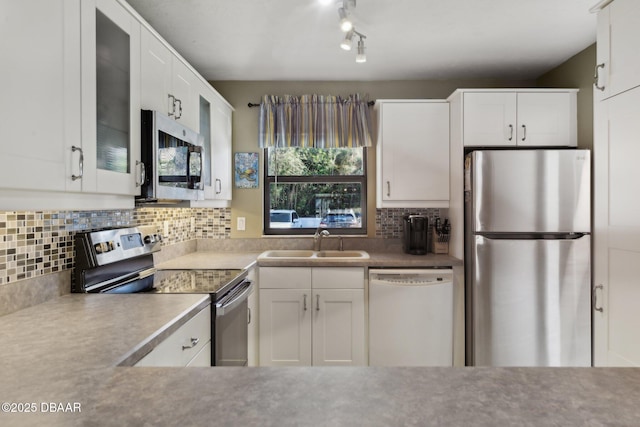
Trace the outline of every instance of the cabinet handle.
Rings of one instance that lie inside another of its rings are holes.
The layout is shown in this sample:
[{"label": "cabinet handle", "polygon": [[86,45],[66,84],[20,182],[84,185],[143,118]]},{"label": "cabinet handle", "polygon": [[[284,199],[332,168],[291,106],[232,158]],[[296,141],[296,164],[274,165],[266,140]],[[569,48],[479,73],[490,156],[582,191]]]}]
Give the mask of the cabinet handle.
[{"label": "cabinet handle", "polygon": [[318,294],[316,294],[316,311],[320,311],[320,295]]},{"label": "cabinet handle", "polygon": [[603,306],[597,307],[597,290],[599,289],[603,290],[604,289],[602,284],[598,284],[600,285],[595,286],[592,293],[592,305],[595,311],[597,311],[603,313]]},{"label": "cabinet handle", "polygon": [[171,117],[171,116],[175,116],[176,108],[175,106],[176,100],[175,96],[171,95],[173,94],[168,94],[168,97],[170,101],[168,116]]},{"label": "cabinet handle", "polygon": [[82,148],[76,146],[72,146],[71,148],[73,153],[74,152],[79,151],[79,174],[77,175],[72,175],[71,177],[73,181],[80,179],[83,177],[83,171],[84,157]]},{"label": "cabinet handle", "polygon": [[140,161],[136,161],[136,166],[140,166],[140,173],[139,175],[140,179],[139,183],[136,179],[136,187],[142,186],[145,182],[146,178],[146,172],[144,163]]},{"label": "cabinet handle", "polygon": [[221,180],[217,178],[215,180],[216,187],[215,194],[220,194],[221,192]]},{"label": "cabinet handle", "polygon": [[251,324],[251,308],[249,307],[247,308],[248,312],[248,324]]},{"label": "cabinet handle", "polygon": [[605,86],[600,86],[599,83],[599,73],[600,69],[604,68],[606,64],[603,63],[596,65],[595,69],[594,78],[594,83],[593,83],[595,88],[601,91],[605,91]]},{"label": "cabinet handle", "polygon": [[191,337],[190,340],[191,341],[190,345],[184,345],[182,346],[182,350],[193,348],[199,343],[199,338],[197,338]]},{"label": "cabinet handle", "polygon": [[176,99],[176,103],[177,102],[179,106],[178,110],[179,114],[175,116],[176,119],[180,119],[182,115],[182,101],[180,99]]},{"label": "cabinet handle", "polygon": [[307,294],[304,294],[303,297],[303,310],[306,311],[307,311]]},{"label": "cabinet handle", "polygon": [[390,197],[390,190],[391,192],[390,185],[390,181],[387,181],[387,197]]},{"label": "cabinet handle", "polygon": [[513,130],[514,128],[512,124],[509,124],[510,134],[509,138],[507,139],[510,141],[512,141],[513,137]]},{"label": "cabinet handle", "polygon": [[522,141],[525,141],[526,139],[526,125],[522,125],[523,133]]}]

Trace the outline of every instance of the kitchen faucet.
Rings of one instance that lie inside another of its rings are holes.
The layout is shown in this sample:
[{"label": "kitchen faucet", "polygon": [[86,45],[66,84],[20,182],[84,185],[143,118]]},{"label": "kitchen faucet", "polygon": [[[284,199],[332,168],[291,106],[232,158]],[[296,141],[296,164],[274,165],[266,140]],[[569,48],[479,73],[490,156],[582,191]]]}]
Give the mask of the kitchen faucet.
[{"label": "kitchen faucet", "polygon": [[315,234],[314,235],[314,250],[316,251],[320,251],[321,249],[322,238],[324,237],[328,237],[330,234],[328,230],[324,229],[325,230],[320,231],[321,227],[319,226],[316,230]]}]

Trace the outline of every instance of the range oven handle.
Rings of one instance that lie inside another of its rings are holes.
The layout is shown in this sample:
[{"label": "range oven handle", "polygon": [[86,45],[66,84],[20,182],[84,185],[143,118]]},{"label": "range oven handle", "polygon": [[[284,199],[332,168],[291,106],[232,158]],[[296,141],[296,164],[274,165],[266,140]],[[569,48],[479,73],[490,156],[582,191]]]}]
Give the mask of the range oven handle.
[{"label": "range oven handle", "polygon": [[247,299],[249,294],[253,288],[253,284],[251,280],[246,280],[240,285],[245,285],[244,289],[240,293],[235,294],[231,300],[223,300],[217,303],[216,304],[216,317],[220,317],[224,315],[238,306],[245,300]]}]

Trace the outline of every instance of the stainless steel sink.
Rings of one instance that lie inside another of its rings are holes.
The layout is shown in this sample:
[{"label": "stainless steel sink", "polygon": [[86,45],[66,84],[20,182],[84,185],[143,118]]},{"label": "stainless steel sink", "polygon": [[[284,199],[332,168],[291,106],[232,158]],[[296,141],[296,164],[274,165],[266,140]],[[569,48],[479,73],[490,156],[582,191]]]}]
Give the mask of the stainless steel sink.
[{"label": "stainless steel sink", "polygon": [[370,255],[366,252],[357,250],[347,250],[343,251],[335,250],[324,250],[320,251],[306,250],[271,250],[262,253],[258,256],[258,260],[277,259],[281,260],[285,259],[306,260],[323,260],[340,259],[344,260],[355,259],[368,259]]}]

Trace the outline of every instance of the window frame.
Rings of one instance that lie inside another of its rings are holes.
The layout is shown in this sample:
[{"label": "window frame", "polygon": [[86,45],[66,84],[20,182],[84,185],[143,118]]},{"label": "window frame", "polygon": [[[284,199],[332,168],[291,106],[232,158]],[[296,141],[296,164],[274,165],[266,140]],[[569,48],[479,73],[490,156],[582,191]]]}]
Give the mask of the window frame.
[{"label": "window frame", "polygon": [[367,237],[367,199],[368,147],[362,147],[363,175],[320,175],[298,176],[270,176],[268,173],[268,165],[269,159],[268,148],[263,148],[263,234],[272,236],[311,235],[315,233],[316,229],[312,228],[276,228],[266,227],[270,222],[270,188],[272,183],[308,183],[312,184],[327,183],[358,183],[361,187],[361,216],[360,214],[361,227],[357,228],[323,228],[336,235],[353,235]]}]

